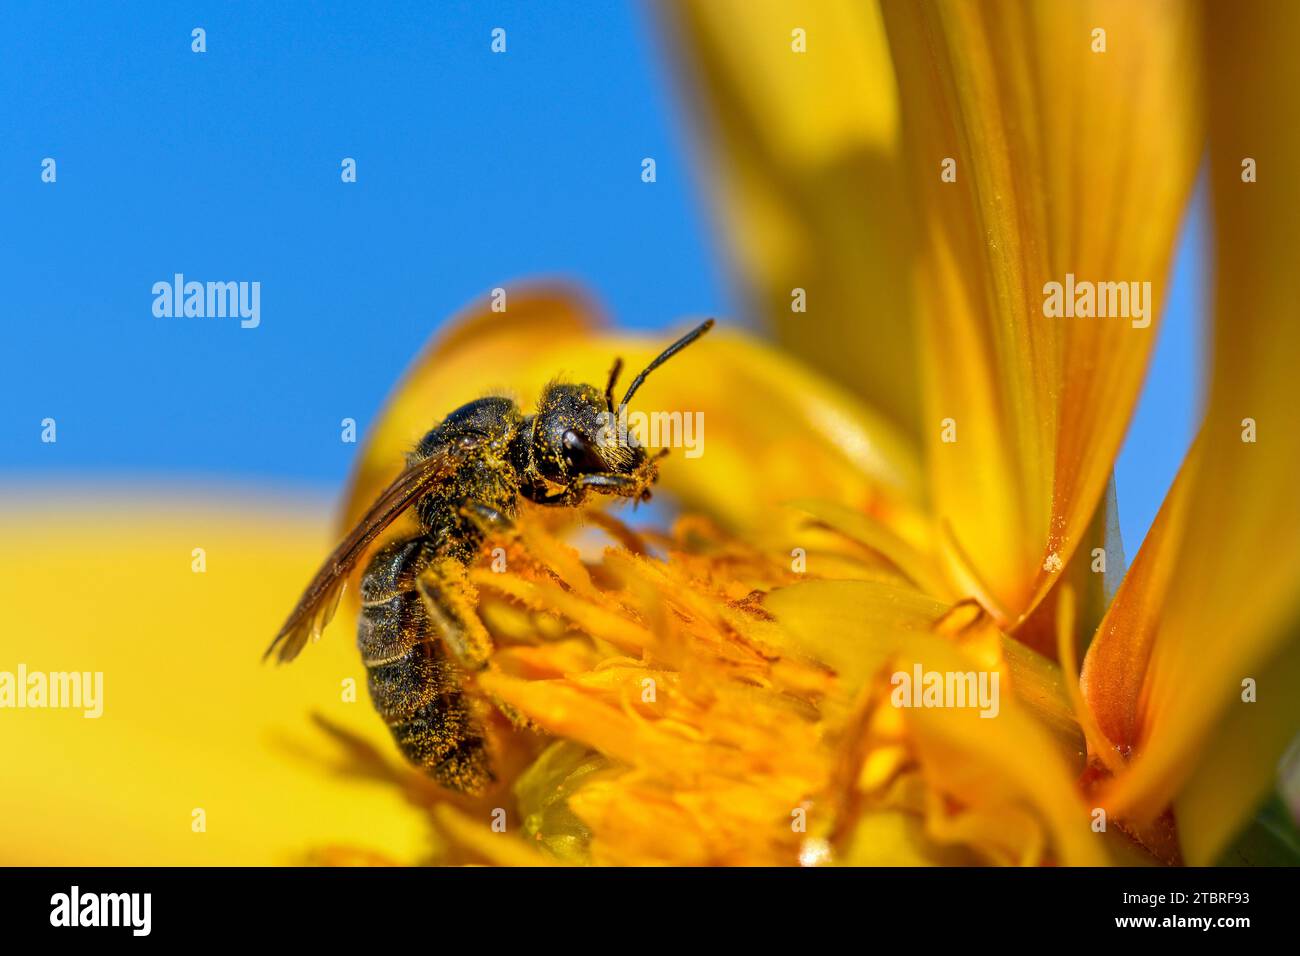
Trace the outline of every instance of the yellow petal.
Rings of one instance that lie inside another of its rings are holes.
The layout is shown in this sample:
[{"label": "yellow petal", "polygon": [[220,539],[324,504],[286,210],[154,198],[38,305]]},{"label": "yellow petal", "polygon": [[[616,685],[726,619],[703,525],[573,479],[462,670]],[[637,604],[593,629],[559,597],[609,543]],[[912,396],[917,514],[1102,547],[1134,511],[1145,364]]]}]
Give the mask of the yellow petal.
[{"label": "yellow petal", "polygon": [[[313,859],[412,863],[429,840],[426,819],[392,782],[350,760],[311,720],[318,713],[386,756],[392,753],[389,735],[366,701],[365,674],[350,640],[325,641],[289,669],[263,664],[259,658],[329,541],[326,527],[299,501],[161,493],[139,488],[107,489],[101,484],[83,491],[64,489],[58,498],[20,492],[0,517],[0,599],[6,618],[0,633],[0,670],[103,672],[103,716],[88,720],[78,710],[5,709],[0,721],[0,863],[8,865],[277,865]],[[206,571],[195,573],[195,548],[202,548]]]},{"label": "yellow petal", "polygon": [[[941,795],[961,809],[950,812],[937,804],[930,806],[926,832],[939,843],[964,844],[1004,862],[1037,863],[1050,847],[1058,860],[1082,866],[1106,862],[1106,852],[1089,828],[1087,815],[1074,784],[1081,747],[1076,727],[1066,741],[1056,734],[1071,721],[1043,719],[1064,709],[1060,678],[1043,680],[1050,661],[1035,666],[1024,658],[1034,653],[1020,646],[1014,664],[1009,656],[997,717],[982,718],[977,710],[961,708],[884,710],[903,717],[908,739],[924,767],[924,782],[931,797]],[[926,671],[959,672],[1000,667],[1003,646],[1012,644],[998,634],[994,662],[976,659],[941,636],[947,607],[918,593],[870,582],[822,580],[780,589],[768,594],[763,603],[778,619],[793,648],[832,667],[850,694],[887,668],[909,673],[917,663]]]},{"label": "yellow petal", "polygon": [[982,862],[979,857],[952,841],[946,846],[938,846],[926,836],[924,822],[920,816],[897,810],[865,813],[851,836],[837,862],[849,866],[967,866],[978,865]]},{"label": "yellow petal", "polygon": [[[730,249],[755,311],[785,348],[860,395],[914,437],[919,423],[919,385],[915,373],[917,351],[905,239],[910,223],[901,192],[902,173],[897,152],[898,102],[877,6],[848,0],[820,0],[813,4],[773,0],[675,0],[664,20],[669,41],[690,78],[686,101],[696,112],[709,181]],[[801,289],[807,311],[793,311]]]},{"label": "yellow petal", "polygon": [[1080,690],[1101,731],[1114,749],[1127,758],[1139,737],[1138,710],[1155,636],[1168,602],[1179,598],[1169,592],[1170,577],[1182,543],[1186,525],[1189,493],[1199,455],[1195,445],[1152,525],[1135,560],[1088,649],[1080,677]]},{"label": "yellow petal", "polygon": [[[1100,865],[1107,861],[1106,852],[1090,828],[1087,810],[1075,787],[1075,771],[1046,730],[1029,715],[1012,693],[1002,694],[998,716],[987,720],[974,708],[911,708],[904,714],[923,765],[927,782],[934,791],[960,803],[981,822],[980,829],[968,835],[971,842],[990,850],[1018,847],[1020,853],[1006,862],[1037,863],[1043,859],[1039,852],[1050,846],[1053,858],[1067,865]],[[963,672],[972,668],[952,646],[932,638],[911,644],[899,658],[899,670],[908,671],[918,662],[928,671]],[[1028,807],[1044,828],[1043,845],[1035,848],[1032,828],[1022,829],[1020,839],[1012,842],[1015,832],[1000,829],[999,821],[1015,822],[1024,815],[1017,810]],[[945,813],[938,819],[951,822]]]},{"label": "yellow petal", "polygon": [[[439,828],[469,856],[489,865],[529,867],[550,865],[551,860],[539,852],[512,831],[494,831],[489,823],[474,819],[448,803],[439,803],[433,807],[432,814]],[[507,817],[505,823],[510,826]]]},{"label": "yellow petal", "polygon": [[[1043,315],[1047,282],[1150,282],[1156,308],[1164,301],[1172,242],[1199,158],[1197,31],[1199,6],[1168,0],[1071,3],[919,3],[886,0],[883,7],[903,103],[904,136],[921,219],[919,288],[926,404],[924,426],[936,510],[952,531],[954,565],[976,568],[995,605],[1015,623],[1039,601],[1075,552],[1105,489],[1143,374],[1157,325],[1137,329],[1129,318],[1049,318]],[[955,182],[943,182],[941,163],[955,160]],[[1093,52],[1097,27],[1106,30],[1106,52]]]},{"label": "yellow petal", "polygon": [[1189,866],[1210,866],[1219,859],[1225,847],[1256,811],[1264,795],[1279,782],[1278,758],[1293,741],[1300,726],[1300,641],[1294,638],[1278,656],[1259,667],[1261,696],[1256,705],[1234,707],[1198,751],[1195,768],[1174,803],[1184,857]]},{"label": "yellow petal", "polygon": [[[1179,808],[1199,808],[1183,823],[1185,845],[1202,861],[1214,858],[1240,818],[1209,823],[1205,808],[1221,800],[1225,815],[1245,810],[1251,795],[1260,800],[1276,778],[1276,765],[1286,739],[1297,731],[1294,710],[1264,695],[1295,698],[1294,659],[1300,616],[1300,501],[1294,479],[1300,472],[1300,383],[1293,360],[1300,351],[1300,324],[1295,321],[1294,257],[1300,210],[1300,184],[1286,168],[1286,157],[1300,155],[1300,128],[1278,120],[1300,84],[1300,64],[1292,53],[1300,37],[1300,6],[1265,2],[1226,8],[1209,4],[1208,57],[1216,82],[1211,102],[1211,173],[1217,241],[1213,373],[1198,465],[1192,471],[1186,521],[1139,701],[1136,756],[1107,797],[1116,810],[1146,819],[1156,814],[1177,797]],[[1243,182],[1243,160],[1259,162],[1258,182]],[[1252,728],[1233,748],[1221,735],[1230,728]],[[1243,702],[1243,681],[1256,681],[1260,702]]]},{"label": "yellow petal", "polygon": [[[785,646],[833,668],[849,694],[854,694],[891,659],[934,631],[939,621],[954,610],[948,605],[909,588],[869,581],[809,581],[771,591],[764,598],[764,604],[777,618],[784,631]],[[1084,743],[1071,709],[1061,670],[1054,662],[1015,641],[997,633],[997,659],[1005,662],[1009,684],[1021,705],[1047,730],[1063,760],[1078,761]]]}]

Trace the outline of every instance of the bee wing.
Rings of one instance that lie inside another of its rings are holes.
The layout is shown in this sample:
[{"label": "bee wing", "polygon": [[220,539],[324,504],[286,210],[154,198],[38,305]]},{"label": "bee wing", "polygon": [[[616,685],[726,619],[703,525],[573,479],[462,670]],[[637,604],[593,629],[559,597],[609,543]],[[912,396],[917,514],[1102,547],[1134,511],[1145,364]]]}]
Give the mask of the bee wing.
[{"label": "bee wing", "polygon": [[286,662],[295,658],[309,639],[316,639],[335,614],[350,574],[368,546],[424,493],[455,470],[463,457],[464,447],[442,449],[428,458],[408,467],[382,492],[367,512],[324,562],[303,593],[294,609],[264,654],[264,659],[277,651],[279,661]]}]

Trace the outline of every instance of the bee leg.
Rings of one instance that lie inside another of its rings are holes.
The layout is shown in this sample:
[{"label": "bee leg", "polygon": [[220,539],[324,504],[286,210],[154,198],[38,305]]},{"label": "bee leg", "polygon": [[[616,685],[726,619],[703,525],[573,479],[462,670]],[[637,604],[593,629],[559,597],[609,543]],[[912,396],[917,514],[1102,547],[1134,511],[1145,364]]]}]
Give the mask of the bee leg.
[{"label": "bee leg", "polygon": [[587,489],[598,487],[612,489],[617,494],[632,497],[639,495],[640,482],[631,476],[598,474],[579,476],[571,486],[563,491],[533,500],[538,504],[547,505],[576,506],[584,502]]},{"label": "bee leg", "polygon": [[415,582],[415,588],[421,599],[431,622],[446,646],[462,666],[469,670],[480,670],[485,667],[493,648],[493,643],[476,612],[477,596],[476,590],[468,579],[464,565],[454,558],[444,558],[435,561],[425,568]]},{"label": "bee leg", "polygon": [[516,536],[516,528],[513,520],[508,516],[497,509],[478,501],[466,500],[459,507],[459,513],[473,524],[485,536]]},{"label": "bee leg", "polygon": [[[455,559],[447,558],[428,567],[416,581],[415,588],[421,599],[432,627],[460,665],[470,671],[480,671],[487,668],[494,645],[476,612],[477,597],[476,590],[467,578],[465,566]],[[517,727],[532,727],[531,722],[511,705],[492,695],[491,702]],[[505,518],[506,526],[513,530],[513,524]],[[487,779],[492,780],[489,768]]]},{"label": "bee leg", "polygon": [[618,494],[622,494],[630,497],[637,493],[642,482],[632,476],[613,474],[593,474],[580,476],[574,484],[581,492],[589,488],[602,488],[611,490]]},{"label": "bee leg", "polygon": [[549,506],[563,506],[570,505],[575,503],[575,497],[571,492],[567,490],[533,499],[537,504]]}]

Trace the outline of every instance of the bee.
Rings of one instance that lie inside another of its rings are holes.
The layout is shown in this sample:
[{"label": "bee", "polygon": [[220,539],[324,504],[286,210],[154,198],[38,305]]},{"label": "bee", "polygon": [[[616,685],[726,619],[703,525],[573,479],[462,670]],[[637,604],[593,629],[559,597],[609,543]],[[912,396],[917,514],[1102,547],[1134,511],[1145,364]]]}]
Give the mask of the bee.
[{"label": "bee", "polygon": [[652,456],[623,429],[612,427],[649,374],[712,327],[711,318],[669,346],[634,379],[616,407],[613,396],[623,362],[615,360],[603,394],[593,385],[553,383],[544,388],[535,413],[527,416],[507,397],[483,397],[458,408],[431,429],[407,457],[406,468],[383,492],[322,565],[265,653],[284,662],[294,659],[309,640],[317,638],[334,614],[353,569],[382,532],[400,516],[413,508],[419,531],[380,548],[367,564],[360,583],[361,608],[357,638],[372,702],[405,758],[447,789],[478,793],[494,780],[485,734],[461,681],[461,672],[485,668],[493,646],[466,592],[466,571],[487,538],[511,530],[520,498],[548,506],[576,507],[593,494],[647,502],[665,449]]}]

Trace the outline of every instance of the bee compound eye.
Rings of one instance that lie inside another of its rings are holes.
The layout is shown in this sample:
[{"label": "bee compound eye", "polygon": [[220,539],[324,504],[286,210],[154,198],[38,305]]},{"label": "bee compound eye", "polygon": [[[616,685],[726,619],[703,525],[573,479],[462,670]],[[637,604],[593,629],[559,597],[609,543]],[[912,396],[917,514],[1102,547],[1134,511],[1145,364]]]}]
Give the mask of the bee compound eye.
[{"label": "bee compound eye", "polygon": [[604,472],[605,464],[583,435],[571,428],[563,433],[561,442],[566,463],[571,472],[586,474]]}]

